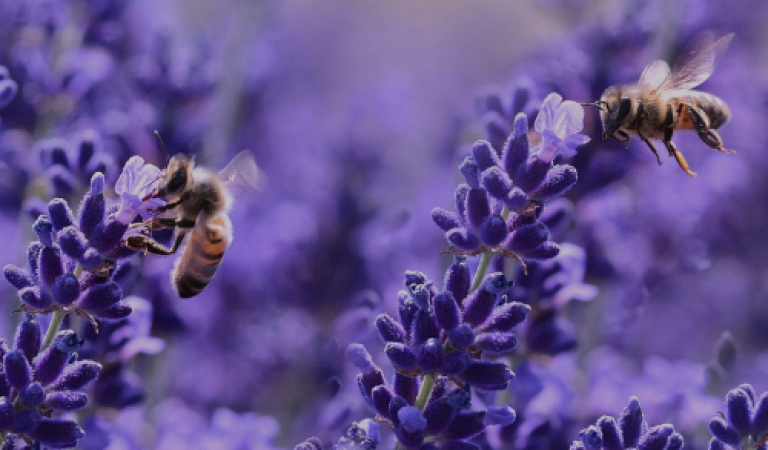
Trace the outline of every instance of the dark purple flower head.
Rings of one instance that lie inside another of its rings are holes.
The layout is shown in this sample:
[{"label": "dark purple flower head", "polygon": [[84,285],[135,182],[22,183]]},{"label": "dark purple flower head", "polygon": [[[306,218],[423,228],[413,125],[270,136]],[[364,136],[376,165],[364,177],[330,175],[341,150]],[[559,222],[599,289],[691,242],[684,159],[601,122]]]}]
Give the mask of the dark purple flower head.
[{"label": "dark purple flower head", "polygon": [[765,443],[768,439],[768,393],[764,393],[758,397],[750,384],[743,384],[728,392],[726,397],[724,415],[713,418],[708,425],[713,436],[714,448],[732,449],[741,448],[742,443],[752,442],[756,443],[760,442]]},{"label": "dark purple flower head", "polygon": [[618,421],[611,416],[602,416],[595,425],[581,431],[579,435],[580,440],[573,443],[570,449],[599,450],[618,450],[634,448],[646,450],[659,449],[681,449],[683,443],[682,436],[674,430],[673,426],[667,424],[648,428],[639,401],[636,397],[632,397]]}]

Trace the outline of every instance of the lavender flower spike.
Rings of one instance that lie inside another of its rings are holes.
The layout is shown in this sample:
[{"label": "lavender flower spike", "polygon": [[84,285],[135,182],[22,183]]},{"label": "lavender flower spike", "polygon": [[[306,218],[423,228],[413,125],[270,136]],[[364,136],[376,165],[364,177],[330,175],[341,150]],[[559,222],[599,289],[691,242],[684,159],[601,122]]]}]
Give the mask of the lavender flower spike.
[{"label": "lavender flower spike", "polygon": [[152,217],[151,209],[164,205],[164,200],[154,198],[146,201],[143,199],[151,194],[160,178],[161,170],[151,164],[145,164],[143,158],[134,155],[126,163],[115,185],[115,191],[121,198],[120,208],[116,216],[117,220],[124,224],[129,224],[139,213],[143,218]]},{"label": "lavender flower spike", "polygon": [[579,133],[583,130],[584,114],[583,108],[577,103],[569,100],[564,102],[559,94],[551,93],[545,98],[540,112],[535,121],[535,129],[543,136],[537,154],[540,159],[547,162],[552,162],[560,151],[568,157],[576,155],[576,148],[589,142],[590,138]]}]

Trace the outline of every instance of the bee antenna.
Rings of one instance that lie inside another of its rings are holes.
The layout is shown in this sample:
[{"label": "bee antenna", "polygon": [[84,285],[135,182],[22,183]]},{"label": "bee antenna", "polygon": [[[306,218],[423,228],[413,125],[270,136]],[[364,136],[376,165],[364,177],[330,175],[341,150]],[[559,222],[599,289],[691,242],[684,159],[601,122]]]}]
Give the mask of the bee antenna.
[{"label": "bee antenna", "polygon": [[166,157],[166,167],[169,161],[170,157],[170,156],[166,146],[165,146],[164,142],[161,137],[158,130],[155,130],[154,133],[158,140],[160,144],[162,150]]}]

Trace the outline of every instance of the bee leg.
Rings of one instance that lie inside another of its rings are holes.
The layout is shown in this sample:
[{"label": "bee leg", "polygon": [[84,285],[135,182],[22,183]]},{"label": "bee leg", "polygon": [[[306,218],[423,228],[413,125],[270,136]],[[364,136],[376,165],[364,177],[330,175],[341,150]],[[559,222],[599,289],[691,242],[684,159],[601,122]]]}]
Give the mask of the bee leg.
[{"label": "bee leg", "polygon": [[724,149],[722,139],[716,131],[709,128],[708,118],[705,113],[698,108],[690,104],[686,104],[690,116],[697,133],[703,142],[712,148],[724,153],[735,154],[735,150]]},{"label": "bee leg", "polygon": [[153,239],[149,236],[137,234],[129,236],[125,245],[134,250],[144,250],[145,252],[162,255],[171,255],[177,252],[186,234],[186,231],[177,233],[176,238],[172,246],[169,249]]},{"label": "bee leg", "polygon": [[638,134],[643,140],[651,150],[655,156],[657,160],[658,165],[662,165],[662,162],[658,153],[653,144],[649,139],[644,136],[640,130],[640,128],[638,125]]},{"label": "bee leg", "polygon": [[683,155],[676,147],[674,143],[670,140],[665,139],[663,142],[672,156],[674,156],[680,166],[688,175],[692,177],[696,177],[697,175],[695,172],[691,171],[686,160]]},{"label": "bee leg", "polygon": [[[623,144],[624,144],[626,149],[629,149],[630,139],[629,135],[625,132],[621,130],[616,130],[611,136],[613,139]],[[617,135],[617,134],[623,138],[624,139],[620,139]]]},{"label": "bee leg", "polygon": [[195,221],[191,220],[185,219],[178,220],[174,218],[165,218],[156,217],[149,219],[142,224],[151,231],[154,231],[167,228],[193,228],[195,225]]}]

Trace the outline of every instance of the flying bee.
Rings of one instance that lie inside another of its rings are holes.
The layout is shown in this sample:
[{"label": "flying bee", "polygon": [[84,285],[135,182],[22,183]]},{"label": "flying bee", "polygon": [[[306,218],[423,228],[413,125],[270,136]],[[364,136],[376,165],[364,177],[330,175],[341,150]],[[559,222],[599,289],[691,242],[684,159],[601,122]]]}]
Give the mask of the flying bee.
[{"label": "flying bee", "polygon": [[657,60],[646,66],[637,84],[608,87],[598,102],[582,104],[599,108],[603,129],[603,139],[610,137],[624,144],[629,149],[630,134],[638,136],[648,145],[661,165],[661,159],[650,139],[660,139],[666,147],[670,156],[674,156],[680,166],[688,175],[695,177],[696,173],[691,170],[682,154],[671,140],[675,130],[695,130],[703,142],[710,147],[724,153],[735,153],[735,151],[726,149],[720,136],[715,130],[722,126],[730,117],[730,109],[724,101],[709,93],[692,90],[710,77],[714,69],[715,56],[725,51],[734,34],[729,34],[715,41],[712,31],[703,31],[695,36],[682,52],[672,70],[664,60]]},{"label": "flying bee", "polygon": [[168,202],[153,211],[159,215],[136,225],[151,231],[166,228],[174,228],[174,241],[169,249],[148,235],[139,233],[129,235],[123,243],[129,248],[162,255],[176,254],[188,233],[190,237],[171,273],[172,286],[181,298],[188,298],[199,294],[211,281],[221,263],[227,249],[232,242],[232,226],[228,215],[232,202],[232,194],[244,194],[258,186],[260,172],[251,154],[244,150],[236,155],[228,165],[218,174],[204,167],[195,167],[194,159],[186,155],[175,155],[169,160],[154,191],[144,199],[159,198]]}]

